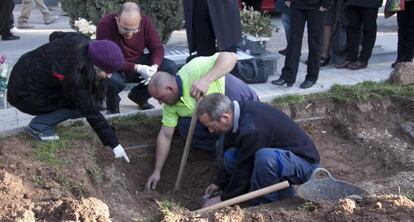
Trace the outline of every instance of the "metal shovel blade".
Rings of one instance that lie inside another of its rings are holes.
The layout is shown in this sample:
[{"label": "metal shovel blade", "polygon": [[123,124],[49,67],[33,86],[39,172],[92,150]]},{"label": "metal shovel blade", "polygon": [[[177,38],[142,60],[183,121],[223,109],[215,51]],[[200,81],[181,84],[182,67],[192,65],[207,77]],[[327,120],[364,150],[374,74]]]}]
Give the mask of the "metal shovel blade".
[{"label": "metal shovel blade", "polygon": [[[342,198],[352,195],[357,195],[362,197],[370,194],[363,189],[353,184],[343,181],[334,178],[328,170],[324,168],[316,168],[312,174],[310,179],[305,183],[299,186],[298,191],[298,195],[303,199],[318,203],[330,203],[335,202]],[[316,174],[321,171],[323,172],[328,176],[320,179],[315,178]]]}]

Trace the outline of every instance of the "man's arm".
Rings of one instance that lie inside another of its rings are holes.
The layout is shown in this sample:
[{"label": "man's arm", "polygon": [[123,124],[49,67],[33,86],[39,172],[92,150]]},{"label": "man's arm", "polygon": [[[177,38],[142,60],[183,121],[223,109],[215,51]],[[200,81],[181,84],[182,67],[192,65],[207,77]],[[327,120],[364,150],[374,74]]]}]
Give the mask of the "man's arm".
[{"label": "man's arm", "polygon": [[174,131],[174,127],[170,127],[162,126],[157,138],[156,148],[155,163],[154,170],[150,177],[148,179],[146,183],[146,189],[149,190],[155,190],[158,183],[161,177],[161,171],[163,167],[169,152],[172,138]]},{"label": "man's arm", "polygon": [[222,77],[233,69],[236,64],[238,59],[237,54],[230,52],[221,52],[218,56],[212,69],[208,72],[200,79],[193,82],[191,90],[191,96],[197,99],[201,96],[207,92],[208,88],[212,82]]}]

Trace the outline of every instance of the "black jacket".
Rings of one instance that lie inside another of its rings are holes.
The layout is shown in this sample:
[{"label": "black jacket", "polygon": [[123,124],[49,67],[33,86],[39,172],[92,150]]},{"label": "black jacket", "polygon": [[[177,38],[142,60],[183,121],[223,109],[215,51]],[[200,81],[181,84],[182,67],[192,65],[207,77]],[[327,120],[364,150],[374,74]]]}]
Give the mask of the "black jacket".
[{"label": "black jacket", "polygon": [[[218,45],[219,50],[223,50],[232,47],[236,45],[240,42],[241,38],[241,32],[240,13],[238,4],[238,0],[207,0],[209,14],[211,22],[215,35]],[[193,8],[197,0],[183,0],[184,14],[186,25],[185,24],[186,29],[188,45],[190,53],[195,51],[195,43],[193,25]]]},{"label": "black jacket", "polygon": [[[320,7],[329,8],[333,5],[333,0],[290,0],[291,1],[291,7],[308,10],[319,10]],[[289,1],[289,0],[285,0],[285,1]]]},{"label": "black jacket", "polygon": [[45,114],[63,108],[78,109],[87,120],[99,137],[105,146],[110,146],[113,148],[119,144],[118,140],[112,128],[100,112],[97,104],[99,99],[102,98],[104,93],[102,80],[98,80],[93,66],[88,57],[88,49],[89,39],[77,33],[72,33],[54,32],[49,36],[50,42],[41,46],[35,50],[25,53],[17,62],[13,68],[9,79],[7,96],[10,103],[22,112],[34,115]]},{"label": "black jacket", "polygon": [[232,147],[238,149],[239,155],[234,168],[229,176],[225,170],[221,170],[214,183],[223,190],[222,200],[226,200],[248,192],[250,189],[250,178],[253,173],[255,153],[262,148],[277,148],[290,151],[311,163],[318,163],[320,160],[319,154],[314,144],[307,134],[292,120],[284,113],[267,104],[254,101],[245,101],[240,103],[240,114],[238,130],[234,133],[230,132],[225,135],[224,142],[225,149]]},{"label": "black jacket", "polygon": [[383,0],[348,0],[348,5],[355,6],[371,8],[378,8],[382,6]]}]

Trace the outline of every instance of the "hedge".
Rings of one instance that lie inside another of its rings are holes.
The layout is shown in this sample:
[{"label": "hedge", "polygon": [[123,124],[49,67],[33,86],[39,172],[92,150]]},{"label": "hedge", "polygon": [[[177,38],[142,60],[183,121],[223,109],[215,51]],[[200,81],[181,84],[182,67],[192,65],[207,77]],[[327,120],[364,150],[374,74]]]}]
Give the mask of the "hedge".
[{"label": "hedge", "polygon": [[[182,0],[131,0],[131,2],[135,2],[139,4],[144,14],[150,16],[159,33],[161,38],[164,43],[168,41],[173,31],[181,29],[183,26],[183,15]],[[65,0],[61,2],[62,8],[68,15],[71,19],[72,23],[79,18],[84,18],[91,21],[96,24],[103,15],[117,10],[120,4],[122,4],[126,0]]]}]

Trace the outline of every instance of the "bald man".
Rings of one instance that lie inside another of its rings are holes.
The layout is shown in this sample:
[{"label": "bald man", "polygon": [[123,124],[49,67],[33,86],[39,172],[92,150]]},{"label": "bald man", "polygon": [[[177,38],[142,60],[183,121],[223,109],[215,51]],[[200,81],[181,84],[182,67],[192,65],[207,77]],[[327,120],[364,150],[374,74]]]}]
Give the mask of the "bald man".
[{"label": "bald man", "polygon": [[[147,102],[150,97],[145,83],[156,71],[165,71],[174,75],[177,71],[177,65],[172,61],[164,58],[164,49],[159,36],[149,17],[145,15],[141,14],[141,9],[136,3],[130,2],[126,2],[120,6],[117,13],[112,13],[104,16],[99,22],[97,26],[96,36],[98,40],[105,39],[113,41],[120,47],[125,58],[125,62],[119,72],[113,73],[112,77],[108,80],[107,89],[106,106],[108,114],[119,113],[119,104],[121,99],[118,94],[126,87],[125,83],[141,83],[134,87],[128,95],[128,98],[137,103],[140,110],[150,109],[155,108]],[[148,49],[149,53],[144,55],[144,48]]]},{"label": "bald man", "polygon": [[[175,77],[165,72],[157,72],[150,81],[148,86],[149,94],[163,104],[162,126],[157,138],[156,147],[155,163],[153,172],[147,180],[146,187],[149,191],[155,189],[161,177],[161,171],[169,152],[171,140],[176,126],[182,137],[186,138],[189,127],[196,102],[195,98],[212,93],[219,93],[227,95],[233,100],[243,101],[248,100],[258,100],[256,93],[243,82],[239,79],[228,73],[233,69],[237,61],[237,54],[229,52],[221,52],[208,57],[199,57],[195,58],[181,68]],[[218,135],[209,132],[207,128],[198,121],[197,122],[194,131],[191,147],[207,151],[214,152]]]}]

